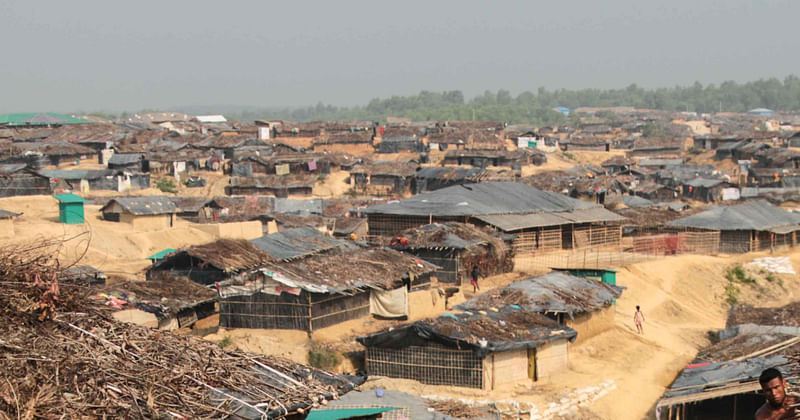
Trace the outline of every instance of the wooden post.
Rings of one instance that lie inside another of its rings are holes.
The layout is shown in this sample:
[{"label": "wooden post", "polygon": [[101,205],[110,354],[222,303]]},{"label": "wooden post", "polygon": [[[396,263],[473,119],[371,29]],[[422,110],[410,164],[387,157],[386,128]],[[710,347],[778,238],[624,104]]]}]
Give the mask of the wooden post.
[{"label": "wooden post", "polygon": [[738,399],[736,394],[734,394],[733,411],[733,413],[732,420],[736,420],[737,416],[737,405]]},{"label": "wooden post", "polygon": [[313,320],[312,311],[311,294],[307,292],[308,312],[308,328],[309,336],[310,338],[313,332]]}]

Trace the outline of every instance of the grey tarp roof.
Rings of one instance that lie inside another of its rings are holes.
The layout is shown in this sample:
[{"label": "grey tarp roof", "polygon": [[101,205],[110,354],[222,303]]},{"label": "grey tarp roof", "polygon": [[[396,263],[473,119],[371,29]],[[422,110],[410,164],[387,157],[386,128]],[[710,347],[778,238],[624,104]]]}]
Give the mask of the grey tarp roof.
[{"label": "grey tarp roof", "polygon": [[348,241],[323,236],[321,232],[309,227],[301,227],[264,236],[250,241],[257,247],[262,250],[275,259],[284,260],[288,260],[340,247],[346,245]]},{"label": "grey tarp roof", "polygon": [[664,396],[665,399],[704,392],[724,384],[735,383],[753,382],[757,384],[758,378],[763,370],[772,367],[780,367],[787,364],[788,360],[783,356],[778,355],[768,357],[747,359],[739,361],[729,361],[713,363],[703,366],[684,369],[666,392]]},{"label": "grey tarp roof", "polygon": [[364,213],[373,214],[414,215],[423,216],[463,216],[501,214],[524,214],[542,212],[564,212],[600,206],[555,193],[544,191],[526,184],[509,182],[490,182],[476,184],[452,186],[428,193],[421,194],[399,201],[395,201],[365,209]]},{"label": "grey tarp roof", "polygon": [[477,219],[507,232],[534,227],[538,227],[553,226],[576,223],[606,222],[619,221],[627,219],[602,207],[594,207],[596,208],[581,209],[570,212],[538,213],[526,214],[496,215],[490,215],[476,216]]},{"label": "grey tarp roof", "polygon": [[683,164],[683,159],[679,158],[647,158],[639,160],[638,166],[677,166]]},{"label": "grey tarp roof", "polygon": [[21,213],[16,213],[11,211],[0,209],[0,220],[5,219],[11,219],[13,218],[21,215]]},{"label": "grey tarp roof", "polygon": [[717,206],[709,210],[690,216],[668,222],[667,226],[719,230],[753,230],[762,231],[787,226],[797,226],[800,222],[800,215],[783,210],[774,206],[763,200],[755,200],[738,205],[730,206]]},{"label": "grey tarp roof", "polygon": [[0,164],[0,175],[9,175],[26,168],[28,166],[24,163],[16,163],[14,164]]},{"label": "grey tarp roof", "polygon": [[571,315],[598,310],[610,305],[622,294],[622,288],[586,278],[572,275],[562,272],[552,272],[545,275],[514,282],[501,289],[483,294],[453,307],[458,310],[469,311],[484,310],[497,305],[497,300],[508,294],[520,291],[530,302],[526,304],[518,304],[525,310],[535,312],[563,312]]},{"label": "grey tarp roof", "polygon": [[67,180],[75,180],[88,179],[86,180],[98,179],[109,176],[114,176],[122,172],[115,170],[40,170],[39,173],[44,176],[50,178],[55,178]]},{"label": "grey tarp roof", "polygon": [[141,153],[116,153],[109,159],[108,164],[121,165],[138,163],[145,155]]},{"label": "grey tarp roof", "polygon": [[623,203],[628,207],[632,208],[651,207],[656,206],[656,203],[652,201],[645,198],[639,196],[635,196],[625,195],[623,198]]},{"label": "grey tarp roof", "polygon": [[100,209],[101,213],[115,202],[119,204],[126,212],[136,215],[153,215],[175,213],[179,211],[172,198],[165,196],[146,196],[142,197],[123,197],[112,199]]},{"label": "grey tarp roof", "polygon": [[710,188],[721,184],[725,181],[718,179],[713,179],[698,177],[685,182],[685,185],[695,187],[701,187]]}]

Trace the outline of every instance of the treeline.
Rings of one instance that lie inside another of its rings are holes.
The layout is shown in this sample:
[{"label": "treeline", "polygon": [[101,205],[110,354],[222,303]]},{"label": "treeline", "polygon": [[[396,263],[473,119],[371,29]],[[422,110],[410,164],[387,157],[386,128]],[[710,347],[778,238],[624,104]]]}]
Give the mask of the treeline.
[{"label": "treeline", "polygon": [[731,112],[745,112],[750,109],[763,107],[775,110],[800,110],[800,78],[791,74],[782,81],[776,78],[765,79],[739,84],[730,80],[719,85],[710,84],[705,86],[699,83],[684,87],[645,89],[634,84],[622,89],[549,90],[541,88],[534,92],[526,91],[514,96],[508,90],[489,91],[468,101],[460,91],[431,92],[425,91],[413,96],[394,96],[384,99],[374,99],[365,106],[351,107],[338,107],[321,103],[314,106],[295,108],[247,110],[229,114],[230,118],[244,120],[263,119],[283,119],[297,121],[326,120],[361,120],[380,121],[389,116],[408,117],[414,120],[500,120],[512,123],[545,124],[557,124],[566,121],[564,115],[552,109],[558,105],[573,109],[584,106],[630,106],[638,108],[709,113],[722,111]]}]

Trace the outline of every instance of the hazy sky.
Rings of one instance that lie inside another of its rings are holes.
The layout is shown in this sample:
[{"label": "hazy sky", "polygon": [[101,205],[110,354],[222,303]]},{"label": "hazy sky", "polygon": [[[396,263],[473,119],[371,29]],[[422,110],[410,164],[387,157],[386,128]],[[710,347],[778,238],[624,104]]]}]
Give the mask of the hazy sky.
[{"label": "hazy sky", "polygon": [[799,0],[672,0],[666,1],[620,0],[436,1],[182,1],[67,1],[1,0],[0,5],[0,39],[4,40],[0,62],[0,112],[101,110],[114,111],[193,105],[295,106],[321,102],[339,105],[366,104],[371,98],[413,94],[423,90],[462,90],[468,98],[488,90],[507,89],[513,93],[544,88],[623,87],[631,83],[651,87],[752,80],[800,72]]}]

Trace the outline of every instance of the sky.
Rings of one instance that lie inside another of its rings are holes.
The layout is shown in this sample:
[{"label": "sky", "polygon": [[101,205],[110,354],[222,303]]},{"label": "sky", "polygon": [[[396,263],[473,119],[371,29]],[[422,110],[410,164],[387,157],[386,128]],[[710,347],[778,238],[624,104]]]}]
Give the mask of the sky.
[{"label": "sky", "polygon": [[68,1],[2,0],[0,4],[0,36],[4,47],[0,62],[0,112],[132,111],[193,106],[235,105],[261,107],[300,106],[321,103],[344,106],[365,105],[371,99],[429,91],[460,90],[469,98],[488,90],[507,89],[513,94],[535,89],[618,88],[633,84],[648,88],[754,80],[800,73],[800,38],[797,33],[800,0],[680,0],[658,1],[627,0],[497,1],[472,0],[336,1],[273,1],[139,0],[132,2],[85,0]]}]

